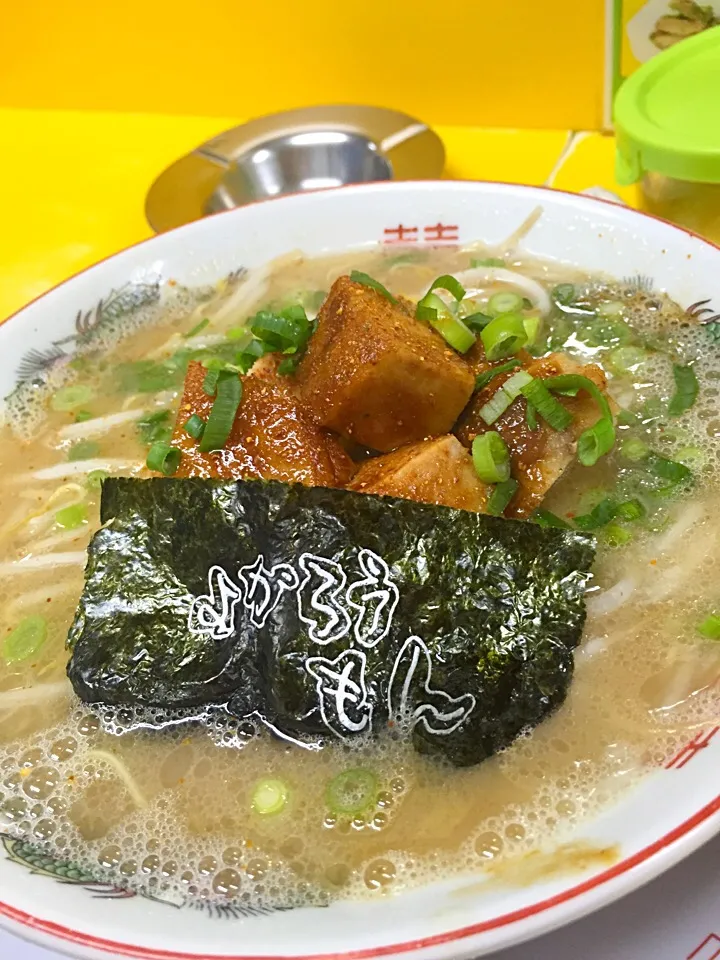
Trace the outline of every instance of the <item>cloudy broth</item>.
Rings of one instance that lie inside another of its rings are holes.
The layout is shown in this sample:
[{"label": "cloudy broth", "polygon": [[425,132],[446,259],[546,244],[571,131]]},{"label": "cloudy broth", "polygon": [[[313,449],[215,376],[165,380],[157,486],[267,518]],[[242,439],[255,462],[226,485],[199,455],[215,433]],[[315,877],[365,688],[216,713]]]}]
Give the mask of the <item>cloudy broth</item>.
[{"label": "cloudy broth", "polygon": [[[398,293],[417,300],[436,276],[469,268],[471,254],[455,250],[409,251],[393,249],[315,260],[287,256],[264,278],[237,279],[211,294],[169,289],[163,305],[151,307],[133,332],[119,339],[109,335],[72,366],[55,365],[33,389],[23,388],[10,398],[0,438],[0,550],[2,667],[0,671],[0,822],[5,833],[25,839],[100,878],[172,900],[204,899],[257,907],[292,906],[398,890],[444,875],[481,872],[569,834],[573,828],[661,763],[720,716],[720,642],[700,636],[695,627],[720,606],[714,571],[720,528],[717,523],[720,351],[666,296],[536,261],[507,261],[506,266],[550,288],[573,283],[590,309],[600,299],[636,333],[643,359],[621,367],[617,347],[560,327],[582,324],[582,314],[555,317],[548,329],[572,356],[608,368],[611,394],[624,412],[615,450],[592,468],[572,465],[542,504],[565,519],[590,511],[609,490],[642,499],[647,512],[640,522],[611,524],[598,531],[598,553],[588,597],[588,617],[568,699],[556,713],[505,751],[475,767],[460,769],[417,755],[408,744],[382,737],[353,748],[332,743],[318,752],[300,750],[264,733],[245,742],[236,722],[215,715],[209,725],[188,724],[151,731],[140,726],[115,735],[123,711],[94,712],[77,701],[66,678],[66,637],[82,587],[85,549],[98,524],[101,475],[146,476],[147,443],[173,423],[181,389],[183,370],[137,368],[137,360],[160,364],[188,349],[212,348],[259,307],[303,300],[310,311],[337,276],[357,268]],[[358,816],[344,816],[327,809],[326,783],[344,769],[370,767],[377,777],[376,803]],[[691,467],[693,482],[674,486],[651,481],[637,465],[638,443]],[[667,418],[667,401],[674,391],[672,362],[693,362],[700,384],[699,400],[681,417]],[[263,818],[251,810],[253,784],[278,777],[289,787],[289,802],[280,814]],[[54,409],[52,397],[69,384],[87,388],[70,410]],[[504,287],[488,281],[487,296]]]}]

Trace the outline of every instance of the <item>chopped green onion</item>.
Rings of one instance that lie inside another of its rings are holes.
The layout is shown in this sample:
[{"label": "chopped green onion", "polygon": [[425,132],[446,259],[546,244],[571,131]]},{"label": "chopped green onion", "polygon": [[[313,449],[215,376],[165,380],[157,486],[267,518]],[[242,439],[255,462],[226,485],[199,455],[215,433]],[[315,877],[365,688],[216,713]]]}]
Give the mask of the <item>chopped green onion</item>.
[{"label": "chopped green onion", "polygon": [[433,282],[427,292],[430,293],[437,289],[443,289],[450,293],[457,302],[462,301],[465,296],[465,290],[458,280],[451,275],[442,275]]},{"label": "chopped green onion", "polygon": [[554,287],[551,293],[552,298],[556,303],[564,305],[569,305],[576,299],[576,289],[574,284],[570,283],[563,283]]},{"label": "chopped green onion", "polygon": [[89,472],[86,478],[86,486],[90,489],[100,489],[104,480],[110,475],[106,470],[97,469]]},{"label": "chopped green onion", "polygon": [[[389,257],[386,262],[388,266],[393,266],[411,264],[421,262],[427,259],[427,251],[420,249],[418,250],[412,250]],[[323,293],[323,300],[325,295]]]},{"label": "chopped green onion", "polygon": [[521,361],[514,358],[477,375],[475,383],[475,392],[482,390],[493,380],[495,376],[511,371],[521,365]]},{"label": "chopped green onion", "polygon": [[206,452],[222,449],[226,443],[232,429],[240,402],[242,398],[242,383],[238,375],[230,371],[220,371],[216,391],[216,397],[206,423],[203,435],[199,444],[199,451]]},{"label": "chopped green onion", "polygon": [[185,339],[189,339],[195,337],[200,333],[208,326],[210,322],[210,318],[204,318],[195,326],[189,331],[183,335]]},{"label": "chopped green onion", "polygon": [[701,635],[709,639],[716,640],[720,639],[720,616],[714,613],[709,615],[697,625],[697,632]]},{"label": "chopped green onion", "polygon": [[304,323],[289,308],[279,315],[268,311],[261,311],[249,320],[250,329],[253,335],[268,345],[271,349],[284,351],[298,348],[302,341],[306,332],[308,322],[306,318]]},{"label": "chopped green onion", "polygon": [[538,430],[537,411],[533,404],[529,401],[526,402],[526,422],[529,430],[534,431]]},{"label": "chopped green onion", "polygon": [[563,519],[550,511],[543,508],[537,508],[532,517],[539,526],[546,528],[571,529],[571,525]]},{"label": "chopped green onion", "polygon": [[624,304],[620,301],[615,300],[601,303],[596,307],[596,311],[599,316],[609,318],[614,318],[621,317],[625,309]]},{"label": "chopped green onion", "polygon": [[605,498],[596,505],[589,514],[580,515],[575,517],[575,524],[582,530],[588,531],[597,529],[606,525],[612,521],[616,516],[617,504],[610,498]]},{"label": "chopped green onion", "polygon": [[428,293],[418,302],[416,310],[416,318],[429,323],[445,340],[452,347],[460,353],[466,353],[476,341],[475,336],[460,318],[451,313],[446,304],[436,294]]},{"label": "chopped green onion", "polygon": [[86,422],[94,418],[94,414],[88,410],[81,409],[77,411],[74,415],[75,422],[79,423]]},{"label": "chopped green onion", "polygon": [[584,431],[578,439],[577,447],[578,459],[585,466],[592,466],[603,456],[611,450],[615,442],[615,432],[612,418],[601,418],[594,426]]},{"label": "chopped green onion", "polygon": [[522,369],[510,377],[506,380],[501,389],[514,401],[521,393],[522,388],[534,380],[526,370]]},{"label": "chopped green onion", "polygon": [[226,338],[231,341],[239,340],[247,337],[249,331],[246,325],[241,326],[234,326],[226,330],[225,333]]},{"label": "chopped green onion", "polygon": [[492,296],[487,303],[487,309],[490,314],[495,317],[508,313],[514,313],[523,309],[523,298],[515,293],[509,292],[501,292]]},{"label": "chopped green onion", "polygon": [[530,347],[534,345],[538,339],[541,326],[541,317],[528,317],[523,319],[523,323],[527,339],[526,347]]},{"label": "chopped green onion", "polygon": [[184,431],[192,438],[198,440],[202,437],[205,427],[205,422],[198,414],[192,414],[183,426]]},{"label": "chopped green onion", "polygon": [[639,462],[645,459],[648,455],[650,450],[647,444],[639,438],[631,437],[623,441],[620,447],[620,453],[626,459],[632,462]]},{"label": "chopped green onion", "polygon": [[604,539],[610,546],[617,547],[626,545],[633,537],[632,533],[624,527],[617,523],[609,523],[604,530]]},{"label": "chopped green onion", "polygon": [[52,397],[50,403],[53,410],[58,411],[72,411],[82,406],[92,400],[95,394],[93,388],[87,385],[74,384],[59,389]]},{"label": "chopped green onion", "polygon": [[202,388],[204,393],[209,396],[214,396],[216,391],[220,370],[217,368],[213,367],[208,369],[203,382]]},{"label": "chopped green onion", "polygon": [[284,809],[288,801],[289,789],[283,781],[276,779],[266,779],[258,782],[253,789],[251,805],[254,812],[263,816],[278,814]]},{"label": "chopped green onion", "polygon": [[647,464],[650,472],[659,477],[676,483],[688,480],[692,477],[692,472],[688,467],[683,464],[652,452],[647,459]]},{"label": "chopped green onion", "polygon": [[[646,512],[644,506],[637,498],[619,503],[611,498],[605,497],[593,507],[590,513],[580,515],[575,517],[575,523],[582,530],[589,531],[605,527],[614,520],[618,519],[628,522],[632,522],[643,518]],[[618,524],[613,524],[614,529],[611,535],[617,541],[615,545],[620,545],[630,540],[632,535]]]},{"label": "chopped green onion", "polygon": [[661,437],[658,439],[665,444],[681,443],[685,444],[690,441],[691,435],[686,429],[676,425],[666,426],[661,427]]},{"label": "chopped green onion", "polygon": [[646,513],[645,507],[639,499],[633,497],[633,499],[619,503],[616,508],[615,516],[620,519],[631,522],[643,518]]},{"label": "chopped green onion", "polygon": [[537,378],[521,388],[521,394],[531,403],[538,413],[548,424],[553,430],[560,431],[567,429],[573,421],[572,415],[549,391],[541,379]]},{"label": "chopped green onion", "polygon": [[377,800],[378,781],[374,773],[364,768],[355,768],[343,772],[334,777],[327,785],[325,793],[326,802],[330,810],[337,814],[359,814],[375,804]]},{"label": "chopped green onion", "polygon": [[169,441],[172,435],[172,426],[170,420],[170,410],[160,410],[143,418],[137,422],[137,428],[142,441],[148,445],[158,441]]},{"label": "chopped green onion", "polygon": [[42,616],[32,615],[23,619],[4,639],[2,645],[2,656],[6,664],[10,664],[23,661],[36,654],[47,639],[47,622]]},{"label": "chopped green onion", "polygon": [[73,462],[95,458],[101,450],[99,444],[93,441],[86,440],[77,442],[70,447],[68,451],[68,461]]},{"label": "chopped green onion", "polygon": [[480,416],[488,425],[492,425],[508,408],[513,401],[520,395],[521,389],[533,379],[525,370],[521,370],[511,376],[479,411]]},{"label": "chopped green onion", "polygon": [[283,309],[280,314],[283,317],[299,323],[302,325],[309,323],[304,307],[299,302],[288,306]]},{"label": "chopped green onion", "polygon": [[151,470],[160,472],[166,476],[172,476],[177,470],[181,460],[182,454],[181,450],[165,442],[160,441],[153,444],[149,449],[146,460],[146,466]]},{"label": "chopped green onion", "polygon": [[579,461],[585,466],[593,466],[600,457],[608,453],[612,448],[615,442],[615,430],[611,410],[607,399],[595,383],[588,378],[578,374],[566,374],[543,380],[549,390],[560,389],[558,390],[577,388],[590,394],[600,408],[601,418],[594,426],[583,431],[578,440],[577,450]]},{"label": "chopped green onion", "polygon": [[236,362],[243,374],[248,373],[258,359],[266,354],[267,348],[265,344],[257,338],[252,338],[243,350],[239,352],[236,358]]},{"label": "chopped green onion", "polygon": [[706,457],[704,452],[700,447],[689,445],[683,447],[676,452],[675,459],[682,464],[690,468],[694,467],[699,468],[705,463]]},{"label": "chopped green onion", "polygon": [[661,418],[664,412],[664,406],[660,397],[656,396],[651,396],[644,401],[640,415],[642,424],[646,425]]},{"label": "chopped green onion", "polygon": [[511,478],[496,485],[488,501],[487,508],[488,514],[495,516],[501,516],[512,499],[518,488],[518,483],[515,479]]},{"label": "chopped green onion", "polygon": [[553,352],[561,349],[570,337],[574,335],[575,327],[572,321],[566,315],[562,315],[553,317],[549,324],[549,329],[547,335],[546,349]]},{"label": "chopped green onion", "polygon": [[77,503],[61,509],[55,513],[55,522],[61,529],[68,530],[74,529],[81,526],[87,522],[87,513],[85,505],[81,503]]},{"label": "chopped green onion", "polygon": [[510,406],[514,400],[500,387],[493,395],[480,409],[479,414],[486,424],[490,426],[495,423]]},{"label": "chopped green onion", "polygon": [[577,332],[578,338],[588,345],[596,348],[600,347],[619,346],[625,345],[630,343],[634,335],[632,330],[624,321],[610,318],[598,317],[582,325]]},{"label": "chopped green onion", "polygon": [[482,312],[476,312],[463,317],[462,318],[463,322],[468,328],[474,332],[482,330],[493,318]]},{"label": "chopped green onion", "polygon": [[350,275],[350,279],[355,282],[374,289],[392,303],[397,304],[398,300],[378,281],[371,277],[367,274],[359,271],[353,270]]},{"label": "chopped green onion", "polygon": [[608,363],[614,373],[621,375],[625,375],[633,372],[648,360],[648,354],[642,348],[631,346],[622,346],[612,351],[608,358]]},{"label": "chopped green onion", "polygon": [[181,384],[187,367],[188,351],[184,351],[164,361],[142,360],[118,364],[113,371],[113,377],[115,381],[117,391],[125,393],[154,393],[175,388]]},{"label": "chopped green onion", "polygon": [[[327,296],[327,291],[323,290],[316,290],[314,291],[307,291],[302,294],[300,298],[305,308],[310,310],[315,313],[319,312]],[[413,263],[416,257],[421,260],[424,256],[424,251],[414,251],[405,255],[405,262]],[[399,255],[394,261],[396,264],[400,262],[403,255]]]},{"label": "chopped green onion", "polygon": [[688,410],[695,404],[699,391],[699,385],[697,377],[692,367],[674,364],[673,373],[676,388],[674,394],[669,403],[668,412],[672,417],[680,416]]},{"label": "chopped green onion", "polygon": [[284,357],[278,365],[277,372],[282,375],[289,375],[295,372],[299,364],[301,359],[300,355],[296,355]]},{"label": "chopped green onion", "polygon": [[469,265],[473,268],[482,267],[506,267],[505,259],[490,257],[482,259],[472,258]]},{"label": "chopped green onion", "polygon": [[527,337],[522,316],[514,313],[508,313],[495,318],[481,330],[480,336],[482,340],[488,360],[493,362],[518,353],[527,342]]},{"label": "chopped green onion", "polygon": [[608,490],[603,487],[593,487],[585,490],[580,497],[574,515],[591,512],[598,504],[609,496]]},{"label": "chopped green onion", "polygon": [[232,363],[221,357],[209,357],[202,361],[203,366],[210,371],[220,372],[227,371],[238,373],[242,372],[237,364]]},{"label": "chopped green onion", "polygon": [[503,439],[497,432],[489,431],[474,438],[471,449],[473,462],[477,474],[481,481],[488,484],[494,484],[507,480],[510,475],[510,457],[508,449]]},{"label": "chopped green onion", "polygon": [[641,422],[639,416],[626,409],[621,409],[617,416],[617,422],[619,426],[629,427],[636,426]]}]

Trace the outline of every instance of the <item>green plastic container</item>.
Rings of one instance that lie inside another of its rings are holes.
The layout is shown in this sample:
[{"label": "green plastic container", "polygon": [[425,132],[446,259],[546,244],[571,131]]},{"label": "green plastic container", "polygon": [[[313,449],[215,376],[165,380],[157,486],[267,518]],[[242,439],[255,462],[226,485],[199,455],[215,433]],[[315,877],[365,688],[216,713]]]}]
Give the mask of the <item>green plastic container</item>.
[{"label": "green plastic container", "polygon": [[640,183],[641,209],[676,223],[720,244],[720,27],[713,27],[670,48],[647,62],[622,85],[615,99],[614,118],[617,139],[616,176],[622,185]]}]

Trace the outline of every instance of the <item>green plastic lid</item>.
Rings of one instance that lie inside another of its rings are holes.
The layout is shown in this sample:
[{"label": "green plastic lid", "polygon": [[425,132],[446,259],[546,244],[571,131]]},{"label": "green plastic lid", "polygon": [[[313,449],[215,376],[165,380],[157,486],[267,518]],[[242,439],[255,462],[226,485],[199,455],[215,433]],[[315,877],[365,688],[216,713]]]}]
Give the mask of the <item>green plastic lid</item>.
[{"label": "green plastic lid", "polygon": [[647,172],[654,172],[681,180],[720,184],[720,27],[712,27],[695,36],[685,39],[648,61],[622,85],[615,99],[614,118],[617,139],[616,178],[620,184],[627,185],[637,181]]}]

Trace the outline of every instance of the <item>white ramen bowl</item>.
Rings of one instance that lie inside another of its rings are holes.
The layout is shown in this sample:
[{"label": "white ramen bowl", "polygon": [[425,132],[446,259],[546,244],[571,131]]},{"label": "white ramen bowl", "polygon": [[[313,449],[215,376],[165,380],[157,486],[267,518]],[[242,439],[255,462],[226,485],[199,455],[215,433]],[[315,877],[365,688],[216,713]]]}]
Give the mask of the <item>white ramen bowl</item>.
[{"label": "white ramen bowl", "polygon": [[[668,869],[720,830],[720,718],[717,726],[689,734],[689,743],[662,768],[651,769],[641,784],[592,821],[582,823],[562,839],[595,848],[617,848],[610,865],[589,858],[585,869],[549,874],[540,882],[517,887],[492,883],[483,888],[480,876],[448,879],[409,892],[365,902],[338,902],[325,909],[311,908],[242,917],[223,916],[132,895],[87,882],[66,867],[35,858],[23,844],[6,839],[0,854],[0,922],[14,933],[82,958],[130,957],[145,960],[241,960],[245,958],[331,957],[335,960],[383,957],[446,958],[476,957],[548,931],[611,902]],[[619,277],[641,275],[686,307],[705,298],[720,313],[720,249],[663,221],[606,202],[539,188],[471,182],[409,182],[375,184],[283,198],[220,214],[155,237],[79,274],[19,312],[0,328],[0,391],[10,392],[22,363],[71,351],[77,325],[114,291],[154,297],[168,280],[195,285],[217,280],[242,266],[252,268],[294,249],[315,256],[401,240],[415,244],[500,243],[540,205],[544,213],[520,243],[526,253]]]}]

